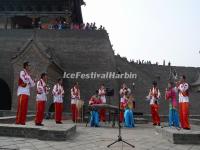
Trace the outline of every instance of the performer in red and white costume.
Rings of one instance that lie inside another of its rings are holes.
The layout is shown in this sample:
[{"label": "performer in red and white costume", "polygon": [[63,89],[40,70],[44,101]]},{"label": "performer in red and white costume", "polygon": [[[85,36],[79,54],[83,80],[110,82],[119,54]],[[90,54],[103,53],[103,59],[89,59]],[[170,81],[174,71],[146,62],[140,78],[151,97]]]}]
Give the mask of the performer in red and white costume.
[{"label": "performer in red and white costume", "polygon": [[188,89],[189,91],[189,86],[187,82],[185,81],[186,79],[187,78],[183,75],[182,74],[180,82],[177,83],[177,86],[179,94],[179,108],[180,120],[181,126],[183,129],[190,130],[189,115],[189,93]]},{"label": "performer in red and white costume", "polygon": [[64,90],[62,85],[63,81],[62,77],[61,79],[60,77],[58,80],[58,83],[54,85],[52,93],[53,95],[54,104],[55,108],[55,120],[57,124],[62,124],[62,116],[63,108],[63,104]]},{"label": "performer in red and white costume", "polygon": [[[104,86],[104,85],[103,83],[100,87],[99,91],[98,89],[98,94],[100,98],[102,104],[106,104],[106,90]],[[103,109],[103,107],[100,111],[100,121],[105,122],[106,120],[106,109]]]},{"label": "performer in red and white costume", "polygon": [[77,122],[76,121],[79,116],[78,115],[78,111],[76,105],[77,101],[80,100],[80,91],[78,83],[79,82],[75,83],[73,88],[71,90],[71,106],[72,120],[73,122]]},{"label": "performer in red and white costume", "polygon": [[129,89],[125,83],[123,83],[121,88],[120,91],[120,97],[121,95],[120,103],[120,107],[123,111],[120,111],[120,122],[123,122],[124,120],[124,110],[125,110],[128,100],[127,96],[128,97],[131,93],[131,90]]},{"label": "performer in red and white costume", "polygon": [[150,100],[150,105],[151,109],[152,119],[153,125],[157,125],[160,126],[160,122],[159,109],[159,103],[158,101],[161,96],[159,89],[157,87],[157,82],[154,81],[153,83],[153,87],[151,88],[148,96]]},{"label": "performer in red and white costume", "polygon": [[16,118],[16,124],[18,124],[25,125],[27,112],[28,108],[28,98],[30,95],[30,88],[35,86],[35,82],[32,79],[29,73],[30,73],[30,67],[29,62],[25,62],[23,65],[24,68],[21,72],[20,70],[20,74],[18,82],[18,88],[17,92],[18,100],[18,104]]},{"label": "performer in red and white costume", "polygon": [[46,82],[47,84],[47,78],[48,78],[46,73],[42,73],[41,75],[41,79],[37,82],[37,89],[36,104],[36,110],[35,125],[39,126],[43,126],[42,122],[44,118],[45,106],[45,104],[47,100],[47,95],[49,91],[49,87],[48,89]]}]

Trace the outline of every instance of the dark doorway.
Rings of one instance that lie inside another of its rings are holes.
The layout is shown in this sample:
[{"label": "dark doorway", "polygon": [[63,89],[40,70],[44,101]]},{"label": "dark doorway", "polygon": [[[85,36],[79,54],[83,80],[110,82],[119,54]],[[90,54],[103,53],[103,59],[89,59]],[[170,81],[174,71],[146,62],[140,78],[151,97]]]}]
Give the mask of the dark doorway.
[{"label": "dark doorway", "polygon": [[28,29],[33,28],[32,21],[32,19],[28,17],[24,16],[16,16],[11,19],[12,20],[12,24],[13,28],[24,29]]},{"label": "dark doorway", "polygon": [[4,80],[0,79],[0,97],[1,95],[0,102],[0,110],[11,110],[11,92],[7,84]]}]

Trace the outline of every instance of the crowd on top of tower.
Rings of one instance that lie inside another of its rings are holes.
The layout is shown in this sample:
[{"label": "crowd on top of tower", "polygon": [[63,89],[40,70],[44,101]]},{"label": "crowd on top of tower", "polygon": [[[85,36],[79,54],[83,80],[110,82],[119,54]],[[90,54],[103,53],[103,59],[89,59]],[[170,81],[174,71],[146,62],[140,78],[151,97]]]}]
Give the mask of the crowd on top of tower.
[{"label": "crowd on top of tower", "polygon": [[87,24],[83,23],[79,25],[80,24],[77,24],[71,23],[70,28],[72,30],[105,30],[105,26],[104,28],[101,24],[99,28],[97,27],[95,22],[93,23],[85,23]]},{"label": "crowd on top of tower", "polygon": [[74,30],[105,30],[105,26],[104,28],[101,24],[100,27],[97,27],[95,22],[93,23],[84,23],[80,24],[71,22],[68,22],[64,20],[60,19],[55,19],[57,20],[54,20],[50,22],[44,23],[46,22],[39,21],[38,24],[38,28],[41,29],[59,30],[67,29]]},{"label": "crowd on top of tower", "polygon": [[[149,65],[153,64],[158,65],[160,64],[158,62],[154,63],[150,62],[152,61],[139,60],[141,59],[137,60],[131,59],[130,61],[131,63],[140,64],[151,64]],[[163,66],[166,66],[165,60],[163,60]],[[167,62],[169,63],[166,65],[171,66],[171,62]]]},{"label": "crowd on top of tower", "polygon": [[[142,64],[149,65],[160,65],[159,63],[157,62],[153,63],[149,60],[142,60],[138,59],[138,60],[131,59],[129,60],[125,57],[121,57],[122,59],[131,63],[142,65]],[[164,66],[171,66],[171,62],[169,61],[166,65],[166,61],[164,60],[163,59],[163,64],[160,64]],[[120,55],[118,54],[116,55],[120,57]]]}]

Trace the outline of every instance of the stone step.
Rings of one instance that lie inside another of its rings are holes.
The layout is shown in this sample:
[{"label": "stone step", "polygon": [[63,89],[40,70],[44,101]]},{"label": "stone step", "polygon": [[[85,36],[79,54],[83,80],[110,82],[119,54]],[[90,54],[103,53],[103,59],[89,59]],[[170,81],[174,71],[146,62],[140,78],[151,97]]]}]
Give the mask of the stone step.
[{"label": "stone step", "polygon": [[60,141],[64,141],[68,139],[76,133],[76,125],[71,123],[67,123],[65,122],[62,124],[57,124],[52,120],[45,120],[44,122],[45,126],[36,126],[35,127],[34,122],[28,122],[27,125],[6,124],[0,124],[0,136],[18,137],[27,138],[33,138],[41,140],[50,140],[55,141],[53,140]]},{"label": "stone step", "polygon": [[196,125],[200,125],[200,119],[190,119],[190,123]]},{"label": "stone step", "polygon": [[148,124],[148,120],[144,118],[140,117],[138,118],[133,119],[135,120],[135,124]]},{"label": "stone step", "polygon": [[164,128],[156,126],[155,128],[157,132],[163,136],[163,137],[169,141],[174,144],[198,144],[199,146],[200,142],[200,127],[198,126],[192,126],[192,129],[190,130],[185,130],[183,129],[179,130],[173,127],[172,128],[168,127],[164,127]]},{"label": "stone step", "polygon": [[[0,117],[0,123],[3,124],[14,124],[16,120],[16,116],[8,116],[6,117]],[[33,120],[35,117],[35,115],[27,115],[27,119],[25,120],[29,121]]]}]

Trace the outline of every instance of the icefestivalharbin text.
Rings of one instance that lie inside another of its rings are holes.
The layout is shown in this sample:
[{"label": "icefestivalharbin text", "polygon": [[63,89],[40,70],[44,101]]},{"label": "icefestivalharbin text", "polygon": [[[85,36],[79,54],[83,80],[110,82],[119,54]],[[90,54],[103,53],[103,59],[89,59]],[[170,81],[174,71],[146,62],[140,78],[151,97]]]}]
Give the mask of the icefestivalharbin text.
[{"label": "icefestivalharbin text", "polygon": [[129,72],[120,73],[120,74],[115,72],[111,72],[99,73],[95,72],[85,73],[80,72],[70,73],[64,72],[63,77],[63,78],[72,79],[79,79],[77,78],[86,79],[137,79],[137,74],[135,74],[131,72],[127,73]]}]

